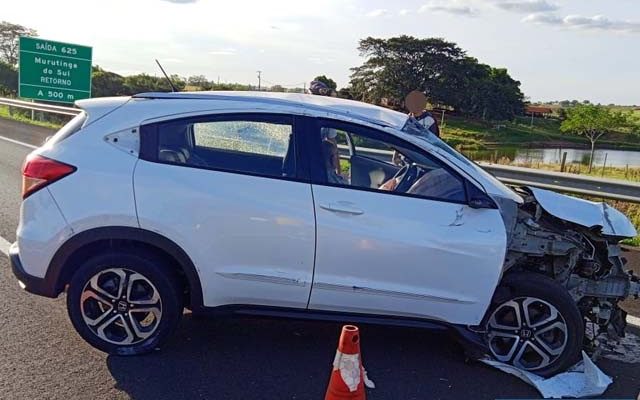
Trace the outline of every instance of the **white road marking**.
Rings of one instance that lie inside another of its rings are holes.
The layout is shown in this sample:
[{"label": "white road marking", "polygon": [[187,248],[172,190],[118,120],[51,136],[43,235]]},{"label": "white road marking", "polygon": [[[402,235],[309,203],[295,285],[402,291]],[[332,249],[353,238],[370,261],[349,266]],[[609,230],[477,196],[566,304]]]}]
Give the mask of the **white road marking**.
[{"label": "white road marking", "polygon": [[7,241],[7,240],[0,236],[0,252],[6,255],[7,257],[9,254],[9,248],[11,244],[11,243]]},{"label": "white road marking", "polygon": [[0,136],[0,139],[3,140],[16,144],[24,146],[29,148],[34,149],[38,148],[38,146],[33,145],[19,141],[2,136]]}]

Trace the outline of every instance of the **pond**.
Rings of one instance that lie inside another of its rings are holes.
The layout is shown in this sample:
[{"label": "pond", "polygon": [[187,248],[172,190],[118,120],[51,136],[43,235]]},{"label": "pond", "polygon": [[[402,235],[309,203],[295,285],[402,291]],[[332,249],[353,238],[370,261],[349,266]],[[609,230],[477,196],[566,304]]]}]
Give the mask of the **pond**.
[{"label": "pond", "polygon": [[[486,161],[505,157],[517,164],[524,164],[528,163],[535,164],[539,163],[546,164],[561,164],[562,153],[567,152],[566,164],[579,163],[584,165],[588,165],[590,149],[550,148],[523,148],[507,147],[497,149],[476,151],[462,151],[465,155],[476,161]],[[611,167],[621,167],[640,168],[640,151],[616,150],[603,149],[601,150],[596,150],[594,156],[594,166],[602,166],[606,159],[606,166]]]}]

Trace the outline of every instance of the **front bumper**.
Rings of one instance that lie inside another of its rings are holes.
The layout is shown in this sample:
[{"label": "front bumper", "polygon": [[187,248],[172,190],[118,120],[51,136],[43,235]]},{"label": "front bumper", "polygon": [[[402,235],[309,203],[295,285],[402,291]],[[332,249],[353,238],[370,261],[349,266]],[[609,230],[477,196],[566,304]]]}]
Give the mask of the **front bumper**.
[{"label": "front bumper", "polygon": [[57,292],[55,289],[55,283],[45,277],[45,278],[36,277],[29,274],[25,271],[22,265],[19,254],[19,248],[17,242],[12,244],[9,250],[9,258],[12,271],[14,275],[18,279],[22,288],[31,293],[47,297],[53,298],[57,297]]}]

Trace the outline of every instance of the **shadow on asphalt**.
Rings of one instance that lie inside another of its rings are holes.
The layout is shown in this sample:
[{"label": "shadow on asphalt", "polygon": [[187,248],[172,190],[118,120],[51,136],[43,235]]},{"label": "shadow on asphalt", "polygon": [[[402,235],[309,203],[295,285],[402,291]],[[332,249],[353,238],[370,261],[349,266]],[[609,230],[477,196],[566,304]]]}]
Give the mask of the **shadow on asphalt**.
[{"label": "shadow on asphalt", "polygon": [[[143,357],[107,357],[108,367],[120,390],[125,391],[132,399],[210,399],[320,399],[324,398],[341,324],[268,319],[228,318],[213,320],[194,319],[187,313],[175,338],[162,350]],[[366,394],[369,399],[423,399],[523,397],[536,397],[536,392],[516,379],[474,362],[465,363],[462,348],[445,334],[415,329],[361,325],[362,353],[365,366],[377,387]]]}]

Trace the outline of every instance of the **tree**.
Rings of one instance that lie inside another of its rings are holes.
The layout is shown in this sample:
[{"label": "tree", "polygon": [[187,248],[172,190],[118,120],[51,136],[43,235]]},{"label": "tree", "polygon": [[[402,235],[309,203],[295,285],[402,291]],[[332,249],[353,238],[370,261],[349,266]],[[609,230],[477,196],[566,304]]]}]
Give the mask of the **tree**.
[{"label": "tree", "polygon": [[586,104],[579,104],[566,110],[567,117],[562,123],[560,127],[561,131],[584,136],[591,142],[591,150],[589,160],[589,172],[591,172],[596,142],[606,134],[611,131],[628,125],[630,121],[628,115],[621,112],[612,111],[600,105]]},{"label": "tree", "polygon": [[[124,84],[124,94],[129,95],[146,92],[169,92],[173,90],[164,76],[161,77],[153,76],[143,73],[140,74],[134,75],[124,77],[123,86]],[[186,85],[186,81],[178,75],[173,74],[169,77],[178,90],[182,90]]]},{"label": "tree", "polygon": [[408,93],[414,90],[423,91],[432,104],[451,108],[466,114],[494,119],[508,119],[522,111],[524,107],[523,101],[524,97],[519,88],[520,82],[512,79],[505,70],[478,63],[477,59],[467,56],[465,52],[454,43],[438,38],[420,39],[405,35],[386,39],[381,39],[369,37],[359,42],[360,55],[367,58],[362,65],[351,69],[351,93],[355,99],[377,103],[381,103],[383,99],[391,103],[401,102]]},{"label": "tree", "polygon": [[210,83],[204,75],[192,75],[194,76],[190,76],[187,80],[187,84],[191,86],[195,86],[206,90],[207,89],[211,87]]},{"label": "tree", "polygon": [[333,79],[329,78],[324,75],[322,75],[314,78],[314,80],[319,81],[323,83],[328,86],[328,87],[334,91],[337,89],[337,85],[335,81]]},{"label": "tree", "polygon": [[524,112],[524,97],[519,88],[520,82],[513,80],[509,75],[506,69],[494,68],[488,65],[479,63],[473,58],[467,58],[461,64],[457,73],[459,77],[458,88],[452,92],[447,104],[464,114],[490,120],[509,119]]},{"label": "tree", "polygon": [[142,74],[132,75],[124,77],[124,81],[123,81],[125,93],[127,95],[131,95],[146,92],[156,92],[154,91],[164,92],[171,91],[171,88],[164,77],[160,78],[143,73]]},{"label": "tree", "polygon": [[11,23],[3,20],[0,24],[0,60],[4,61],[13,67],[18,63],[19,43],[19,36],[37,36],[36,30],[25,27],[21,25]]},{"label": "tree", "polygon": [[269,91],[274,92],[284,92],[286,91],[285,88],[280,85],[274,85],[269,88]]},{"label": "tree", "polygon": [[92,97],[117,96],[127,94],[124,83],[124,78],[116,73],[104,70],[99,66],[94,66],[92,70]]},{"label": "tree", "polygon": [[343,87],[337,91],[337,97],[347,99],[353,99],[353,96],[351,92],[351,89],[347,87]]},{"label": "tree", "polygon": [[567,113],[566,108],[561,107],[556,110],[557,117],[562,121],[566,120],[567,116]]},{"label": "tree", "polygon": [[0,61],[0,95],[5,96],[16,96],[18,89],[18,73],[15,66]]},{"label": "tree", "polygon": [[379,103],[382,98],[390,98],[400,102],[410,92],[417,89],[424,92],[435,103],[442,103],[448,99],[452,88],[456,86],[459,77],[454,72],[458,63],[466,57],[465,52],[454,43],[437,38],[418,39],[410,36],[402,36],[383,39],[370,37],[360,40],[358,49],[361,56],[366,57],[364,64],[358,67],[352,68],[351,83],[356,98]]}]

